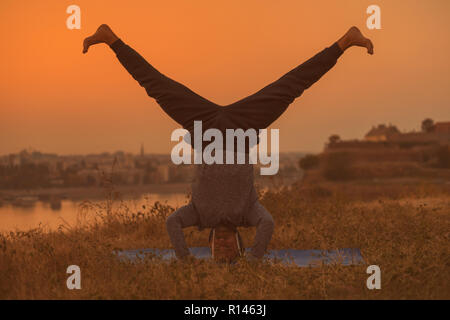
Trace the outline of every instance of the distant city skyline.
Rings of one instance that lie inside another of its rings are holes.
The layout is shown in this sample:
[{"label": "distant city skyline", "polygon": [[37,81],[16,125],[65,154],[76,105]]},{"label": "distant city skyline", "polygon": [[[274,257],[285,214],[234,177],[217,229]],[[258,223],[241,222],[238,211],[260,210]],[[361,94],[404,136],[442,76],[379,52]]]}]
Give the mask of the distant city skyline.
[{"label": "distant city skyline", "polygon": [[[138,144],[139,148],[138,150],[125,150],[121,149],[115,150],[107,150],[90,152],[82,153],[77,153],[71,152],[65,153],[49,152],[37,149],[30,146],[25,148],[20,148],[17,151],[4,154],[0,153],[0,157],[9,155],[10,154],[17,154],[23,150],[32,151],[36,151],[47,154],[55,154],[64,156],[77,155],[97,154],[108,153],[112,154],[120,152],[136,155],[170,155],[170,151],[168,152],[152,152],[151,150],[145,153],[145,143],[142,142]],[[389,121],[385,123],[381,123],[374,125],[370,128],[368,128],[366,134],[360,137],[351,137],[345,140],[353,140],[364,139],[368,132],[372,131],[375,128],[382,126],[394,127],[397,128],[397,126]],[[304,154],[321,152],[323,149],[317,151],[295,150],[282,150],[278,153],[300,153]],[[399,130],[401,133],[405,133],[418,132],[422,131],[421,124],[415,127],[417,128]],[[438,119],[435,121],[432,119],[434,123],[444,123],[448,126],[449,121],[441,121],[441,119]],[[324,141],[324,146],[328,141],[328,139]],[[337,135],[341,137],[338,133],[332,135]]]},{"label": "distant city skyline", "polygon": [[[141,155],[141,150],[135,151],[116,150],[108,151],[89,152],[83,153],[65,153],[49,152],[41,150],[31,147],[21,148],[13,152],[5,153],[0,153],[0,157],[8,156],[9,155],[14,154],[16,155],[25,150],[29,152],[39,152],[43,154],[49,155],[68,156],[77,156],[94,155],[98,155],[106,153],[110,154],[114,154],[120,152],[127,154],[131,154],[135,156]],[[160,156],[170,156],[170,152],[152,152],[150,151],[143,153],[147,156],[155,155]],[[310,153],[314,152],[300,151],[280,151],[279,154],[298,153],[303,154]]]}]

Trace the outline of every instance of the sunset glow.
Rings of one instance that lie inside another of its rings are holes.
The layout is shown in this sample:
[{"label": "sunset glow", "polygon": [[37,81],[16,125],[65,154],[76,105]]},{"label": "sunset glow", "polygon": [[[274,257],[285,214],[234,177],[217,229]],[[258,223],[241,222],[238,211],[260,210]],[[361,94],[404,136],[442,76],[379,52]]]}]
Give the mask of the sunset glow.
[{"label": "sunset glow", "polygon": [[450,2],[445,0],[423,1],[376,1],[382,10],[382,30],[369,30],[365,27],[366,9],[373,1],[284,1],[280,3],[266,0],[226,1],[134,1],[122,2],[77,0],[82,16],[81,30],[67,30],[65,23],[67,17],[66,8],[73,2],[45,0],[41,1],[3,0],[0,5],[0,27],[2,34],[2,49],[0,53],[0,67],[3,75],[0,80],[1,103],[0,112],[0,154],[14,153],[29,147],[45,152],[65,154],[122,150],[137,153],[142,142],[148,152],[168,153],[173,145],[170,141],[170,134],[177,126],[127,73],[107,46],[97,46],[86,55],[82,55],[82,40],[102,23],[108,23],[124,41],[141,53],[159,71],[189,87],[201,95],[220,104],[231,103],[257,91],[335,41],[353,24],[374,41],[375,55],[370,57],[361,48],[352,48],[324,78],[301,96],[272,127],[280,129],[280,151],[320,151],[330,134],[338,134],[344,139],[361,138],[374,124],[394,122],[400,130],[420,129],[420,121],[427,117],[444,121],[450,120],[449,70],[450,24],[448,17]]}]

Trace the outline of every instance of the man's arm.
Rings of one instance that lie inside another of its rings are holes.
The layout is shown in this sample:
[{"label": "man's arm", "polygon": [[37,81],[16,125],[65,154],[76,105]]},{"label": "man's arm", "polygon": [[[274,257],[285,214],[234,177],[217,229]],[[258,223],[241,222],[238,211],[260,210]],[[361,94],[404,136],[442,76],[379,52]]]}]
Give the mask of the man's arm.
[{"label": "man's arm", "polygon": [[182,229],[190,226],[194,226],[198,225],[199,221],[198,217],[192,203],[187,205],[180,208],[167,218],[166,223],[167,230],[172,244],[175,250],[176,255],[178,259],[182,259],[190,255],[190,252],[186,244],[184,234]]}]

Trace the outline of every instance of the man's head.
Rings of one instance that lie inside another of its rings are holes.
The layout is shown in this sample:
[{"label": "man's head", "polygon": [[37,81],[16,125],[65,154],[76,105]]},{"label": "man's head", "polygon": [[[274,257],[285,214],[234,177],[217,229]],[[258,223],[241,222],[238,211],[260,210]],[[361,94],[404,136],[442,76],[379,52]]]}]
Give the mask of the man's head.
[{"label": "man's head", "polygon": [[226,262],[230,263],[237,259],[241,255],[243,248],[242,241],[238,232],[236,228],[231,226],[225,225],[220,225],[212,229],[209,238],[209,242],[213,258],[217,261],[222,262]]}]

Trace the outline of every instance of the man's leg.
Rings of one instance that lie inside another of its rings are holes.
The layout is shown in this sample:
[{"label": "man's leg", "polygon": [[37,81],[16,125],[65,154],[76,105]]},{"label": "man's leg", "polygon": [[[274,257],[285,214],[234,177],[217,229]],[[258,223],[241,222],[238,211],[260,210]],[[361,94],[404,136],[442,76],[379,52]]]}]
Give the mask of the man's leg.
[{"label": "man's leg", "polygon": [[118,59],[123,66],[140,85],[145,88],[148,95],[156,100],[157,102],[166,113],[179,124],[188,130],[193,129],[193,120],[202,120],[205,126],[211,125],[220,110],[219,106],[195,93],[185,86],[169,78],[162,74],[151,65],[138,53],[117,37],[107,25],[101,25],[93,35],[85,39],[83,52],[86,53],[91,45],[99,43],[106,43],[115,52]]},{"label": "man's leg", "polygon": [[274,228],[274,221],[270,213],[257,201],[256,201],[251,209],[247,214],[245,218],[245,226],[256,226],[256,233],[253,245],[251,249],[251,254],[258,259],[263,257],[272,236]]},{"label": "man's leg", "polygon": [[347,33],[331,46],[323,50],[276,81],[265,87],[256,93],[232,104],[226,107],[224,114],[227,128],[241,128],[245,130],[251,128],[256,129],[262,129],[267,127],[279,117],[296,98],[300,96],[303,92],[317,81],[336,64],[337,60],[345,50],[353,46],[359,46],[367,48],[369,54],[373,54],[373,46],[370,40],[364,37],[356,27],[351,27]]},{"label": "man's leg", "polygon": [[198,225],[199,221],[198,217],[192,203],[190,203],[187,205],[182,207],[177,210],[167,218],[166,223],[167,230],[171,241],[178,259],[181,259],[191,254],[186,244],[184,234],[182,229],[187,227],[194,226]]}]

